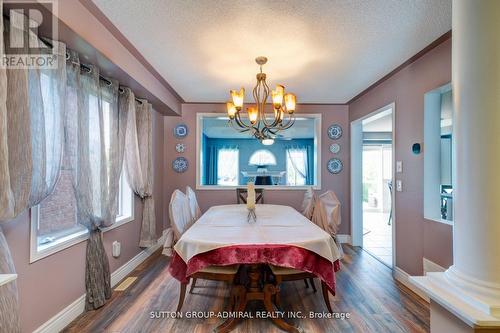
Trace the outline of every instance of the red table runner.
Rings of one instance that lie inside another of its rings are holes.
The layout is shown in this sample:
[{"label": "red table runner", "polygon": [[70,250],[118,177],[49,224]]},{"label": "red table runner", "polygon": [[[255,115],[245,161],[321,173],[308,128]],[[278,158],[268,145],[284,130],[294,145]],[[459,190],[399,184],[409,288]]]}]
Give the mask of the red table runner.
[{"label": "red table runner", "polygon": [[271,264],[277,266],[290,268],[314,274],[325,283],[334,296],[335,294],[335,274],[340,268],[340,263],[338,259],[333,263],[326,259],[310,251],[300,247],[289,245],[232,245],[201,253],[191,258],[187,264],[175,251],[169,266],[169,271],[173,277],[183,283],[187,283],[189,276],[201,270],[206,267],[214,265],[223,266],[237,264]]}]

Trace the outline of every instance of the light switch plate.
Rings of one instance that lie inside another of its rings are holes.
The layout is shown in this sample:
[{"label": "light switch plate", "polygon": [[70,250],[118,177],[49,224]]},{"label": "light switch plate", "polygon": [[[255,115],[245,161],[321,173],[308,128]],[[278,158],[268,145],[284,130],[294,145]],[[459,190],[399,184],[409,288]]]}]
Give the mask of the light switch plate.
[{"label": "light switch plate", "polygon": [[402,161],[396,161],[396,171],[397,173],[401,173],[403,172],[403,168]]},{"label": "light switch plate", "polygon": [[396,191],[401,192],[402,192],[402,181],[400,180],[396,180]]}]

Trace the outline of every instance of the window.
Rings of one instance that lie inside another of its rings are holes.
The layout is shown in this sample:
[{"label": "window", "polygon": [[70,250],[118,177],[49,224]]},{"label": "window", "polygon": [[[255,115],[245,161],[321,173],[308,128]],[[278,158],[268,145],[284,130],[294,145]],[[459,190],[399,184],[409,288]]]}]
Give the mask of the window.
[{"label": "window", "polygon": [[[71,180],[71,174],[69,170],[63,166],[60,177],[53,193],[38,205],[31,208],[31,247],[30,262],[36,261],[87,239],[88,235],[88,230],[77,222],[76,200],[73,191]],[[110,230],[133,220],[134,218],[134,197],[125,176],[120,178],[119,197],[119,210],[115,224],[108,228],[104,229],[104,231]]]},{"label": "window", "polygon": [[[71,169],[67,159],[63,155],[63,162],[61,167],[60,176],[53,193],[38,205],[31,208],[31,236],[30,263],[69,247],[88,238],[88,230],[77,222],[77,213],[76,200],[73,190]],[[134,219],[134,212],[133,205],[134,196],[123,174],[121,175],[119,187],[118,207],[118,213],[115,224],[108,228],[104,229],[104,231],[115,228]],[[109,124],[109,103],[103,101],[103,112],[105,128],[104,135],[106,135],[104,142],[106,153],[109,153],[109,131],[107,124]],[[93,150],[100,145],[96,144],[90,153],[100,153]],[[89,101],[97,103],[97,98],[93,97]],[[91,128],[99,128],[98,122]],[[90,138],[95,137],[95,133],[91,133]],[[98,119],[91,119],[91,121],[98,121]]]},{"label": "window", "polygon": [[286,162],[286,173],[287,185],[305,185],[307,177],[307,148],[292,148],[286,150],[287,159]]},{"label": "window", "polygon": [[424,140],[425,144],[424,155],[424,218],[436,221],[451,224],[453,220],[453,193],[452,182],[453,178],[452,165],[453,160],[452,147],[452,113],[453,109],[451,85],[447,85],[426,93],[424,99]]},{"label": "window", "polygon": [[217,151],[218,156],[217,175],[217,185],[238,185],[239,177],[239,150],[236,148],[222,148]]},{"label": "window", "polygon": [[249,165],[264,166],[269,166],[276,165],[276,159],[274,155],[268,150],[264,149],[260,149],[260,150],[255,151],[251,156],[249,160]]}]

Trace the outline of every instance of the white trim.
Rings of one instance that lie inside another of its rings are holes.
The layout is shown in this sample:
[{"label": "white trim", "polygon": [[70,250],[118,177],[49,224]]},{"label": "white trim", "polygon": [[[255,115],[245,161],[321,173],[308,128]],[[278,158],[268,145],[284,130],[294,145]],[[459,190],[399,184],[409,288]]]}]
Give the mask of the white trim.
[{"label": "white trim", "polygon": [[[87,240],[88,238],[88,231],[84,229],[64,237],[47,247],[39,250],[37,238],[37,232],[40,215],[40,209],[38,204],[30,209],[30,264],[51,255]],[[121,189],[119,199],[127,214],[123,216],[117,216],[114,224],[108,227],[100,229],[104,232],[112,230],[135,220],[135,198],[136,196],[130,188],[124,177],[121,177]],[[127,194],[131,200],[128,203],[124,201],[123,194]]]},{"label": "white trim", "polygon": [[410,280],[410,275],[403,270],[396,266],[394,266],[393,273],[393,275],[394,279],[406,286],[408,288],[421,298],[425,300],[426,302],[430,302],[429,296],[428,296],[426,292],[425,292]]},{"label": "white trim", "polygon": [[336,237],[339,243],[341,243],[352,244],[351,235],[345,234],[340,234],[336,235]]},{"label": "white trim", "polygon": [[437,303],[463,321],[468,325],[472,327],[484,326],[489,327],[500,327],[500,318],[493,315],[484,310],[484,307],[480,308],[475,300],[467,294],[469,290],[463,289],[450,282],[444,273],[438,272],[436,273],[430,273],[426,276],[411,276],[410,280],[429,294],[432,301]]},{"label": "white trim", "polygon": [[[227,117],[226,113],[217,113],[197,113],[196,116],[196,190],[234,190],[242,185],[231,186],[209,185],[201,185],[200,168],[202,155],[201,146],[201,137],[203,125],[202,122],[202,118],[207,117]],[[321,190],[321,173],[322,168],[321,161],[322,119],[322,114],[318,113],[310,113],[306,114],[300,114],[300,117],[315,119],[315,127],[314,144],[315,148],[314,152],[315,185],[312,186],[314,190]],[[256,188],[263,188],[267,190],[303,190],[311,188],[311,185],[305,186],[287,186],[282,185],[278,186],[256,186]]]},{"label": "white trim", "polygon": [[427,273],[434,272],[443,272],[447,269],[439,265],[424,257],[423,260],[423,265],[424,275],[427,275]]},{"label": "white trim", "polygon": [[[392,127],[392,180],[395,185],[396,179],[396,103],[393,102],[351,122],[351,177],[350,181],[351,195],[351,216],[352,246],[363,246],[363,231],[362,233],[363,219],[362,202],[359,204],[359,198],[362,198],[362,151],[359,151],[360,147],[357,146],[360,139],[362,149],[362,138],[356,137],[362,135],[362,122],[366,119],[391,109]],[[396,193],[394,185],[391,198],[392,214],[392,266],[396,268],[396,259],[397,255],[396,244],[396,230],[397,226],[396,211]]]},{"label": "white trim", "polygon": [[0,274],[0,286],[1,286],[17,279],[17,274]]},{"label": "white trim", "polygon": [[[32,333],[51,333],[60,332],[74,320],[85,311],[85,294],[77,299],[35,330]],[[165,232],[158,240],[157,244],[142,251],[130,260],[111,274],[111,286],[114,287],[152,254],[161,247],[162,247],[165,239]]]}]

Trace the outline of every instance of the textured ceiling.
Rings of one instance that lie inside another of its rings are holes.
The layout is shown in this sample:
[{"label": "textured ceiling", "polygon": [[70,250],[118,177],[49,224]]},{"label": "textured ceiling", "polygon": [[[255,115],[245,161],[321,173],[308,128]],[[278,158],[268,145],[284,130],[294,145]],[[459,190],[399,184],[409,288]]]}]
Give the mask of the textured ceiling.
[{"label": "textured ceiling", "polygon": [[183,98],[189,102],[222,102],[228,100],[228,89],[244,86],[247,90],[247,101],[250,97],[258,68],[254,61],[255,56],[264,55],[270,59],[264,68],[270,84],[283,83],[287,90],[297,94],[299,103],[344,103],[372,84],[446,32],[451,29],[451,0],[309,0],[272,1],[216,0],[191,1],[179,0],[93,0],[103,12]]}]

